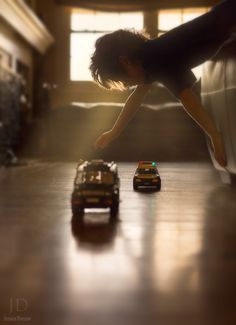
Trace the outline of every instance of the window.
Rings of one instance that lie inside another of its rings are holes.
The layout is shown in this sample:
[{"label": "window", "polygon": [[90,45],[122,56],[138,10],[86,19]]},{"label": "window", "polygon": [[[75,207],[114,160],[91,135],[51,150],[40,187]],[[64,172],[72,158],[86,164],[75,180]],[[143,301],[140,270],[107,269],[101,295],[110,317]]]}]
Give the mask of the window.
[{"label": "window", "polygon": [[[177,27],[179,25],[189,21],[205,13],[210,9],[206,7],[202,7],[204,8],[190,8],[161,10],[158,13],[158,34],[159,36],[173,28]],[[202,66],[199,66],[195,68],[192,70],[198,79],[202,76],[201,75]]]},{"label": "window", "polygon": [[140,31],[143,27],[143,14],[138,12],[139,13],[107,13],[92,11],[83,11],[73,10],[71,17],[71,33],[70,62],[70,77],[71,81],[91,81],[92,79],[89,69],[90,57],[93,52],[96,39],[105,34],[121,28],[133,28]]},{"label": "window", "polygon": [[176,27],[179,25],[189,21],[205,13],[210,9],[208,8],[184,8],[182,9],[176,9],[160,10],[158,13],[158,28],[159,34],[163,33],[170,30],[171,29]]}]

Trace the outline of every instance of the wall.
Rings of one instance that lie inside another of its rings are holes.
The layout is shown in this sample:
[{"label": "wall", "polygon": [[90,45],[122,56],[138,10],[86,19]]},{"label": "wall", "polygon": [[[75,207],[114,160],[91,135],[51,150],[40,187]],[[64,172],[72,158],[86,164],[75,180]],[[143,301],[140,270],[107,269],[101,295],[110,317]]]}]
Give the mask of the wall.
[{"label": "wall", "polygon": [[[10,1],[6,0],[0,0],[0,65],[1,79],[6,80],[1,85],[2,94],[1,99],[0,115],[1,121],[1,151],[1,163],[6,163],[9,155],[6,148],[18,149],[26,144],[31,135],[29,131],[34,128],[37,122],[34,118],[33,93],[33,88],[34,52],[42,53],[38,56],[42,57],[54,40],[45,27],[40,21],[31,9],[27,6],[26,2],[19,0]],[[21,95],[25,94],[24,101],[19,106],[19,98],[15,88],[15,83],[11,84],[8,73],[13,74],[17,73],[22,75],[26,82],[25,87],[20,87]],[[33,10],[35,2],[32,0],[31,3]]]},{"label": "wall", "polygon": [[1,52],[1,48],[5,53],[10,55],[11,59],[11,66],[15,71],[16,69],[17,60],[18,60],[25,64],[25,65],[29,67],[29,88],[31,91],[32,87],[32,82],[33,60],[33,51],[32,49],[24,39],[19,35],[4,21],[0,18],[0,50]]},{"label": "wall", "polygon": [[45,27],[33,12],[36,2],[33,0],[30,2],[32,10],[27,4],[29,1],[25,2],[21,0],[9,1],[5,0],[1,0],[0,5],[0,50],[3,57],[2,63],[4,63],[14,71],[23,73],[23,77],[26,79],[30,96],[32,92],[33,58],[34,49],[43,55],[46,52],[48,47],[55,41]]}]

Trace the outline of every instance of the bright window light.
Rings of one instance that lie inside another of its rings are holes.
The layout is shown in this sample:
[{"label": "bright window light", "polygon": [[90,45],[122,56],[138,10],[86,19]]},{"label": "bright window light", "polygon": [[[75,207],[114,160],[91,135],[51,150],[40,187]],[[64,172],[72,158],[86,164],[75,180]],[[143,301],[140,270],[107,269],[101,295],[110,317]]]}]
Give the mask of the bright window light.
[{"label": "bright window light", "polygon": [[158,22],[159,22],[158,26],[158,30],[164,31],[168,31],[181,24],[182,22],[181,10],[161,10],[160,12],[159,10],[159,15]]},{"label": "bright window light", "polygon": [[70,66],[70,77],[71,81],[92,81],[91,75],[89,70],[90,58],[94,50],[94,46],[96,39],[105,34],[116,30],[122,28],[122,29],[126,28],[140,30],[143,28],[143,13],[111,13],[93,12],[95,11],[87,12],[74,11],[71,16],[71,40],[70,55],[71,59]]},{"label": "bright window light", "polygon": [[158,30],[164,31],[168,31],[173,28],[178,26],[179,25],[189,21],[205,13],[210,9],[206,7],[202,8],[192,8],[176,9],[160,10],[158,13]]},{"label": "bright window light", "polygon": [[70,63],[71,72],[70,70],[71,81],[76,81],[81,80],[86,81],[90,81],[92,80],[89,69],[90,57],[94,49],[95,40],[104,34],[102,33],[71,33],[71,65]]}]

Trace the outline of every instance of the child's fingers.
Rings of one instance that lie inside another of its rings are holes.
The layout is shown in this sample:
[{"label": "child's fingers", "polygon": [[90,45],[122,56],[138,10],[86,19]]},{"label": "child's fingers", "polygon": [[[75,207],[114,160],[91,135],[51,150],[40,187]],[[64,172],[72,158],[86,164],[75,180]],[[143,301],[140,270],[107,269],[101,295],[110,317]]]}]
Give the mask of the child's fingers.
[{"label": "child's fingers", "polygon": [[94,145],[96,149],[102,149],[109,145],[110,141],[111,142],[113,138],[111,132],[106,132],[104,133],[96,140]]},{"label": "child's fingers", "polygon": [[94,144],[95,149],[99,149],[101,146],[101,140],[99,139],[97,139]]},{"label": "child's fingers", "polygon": [[104,140],[104,135],[102,135],[95,141],[94,145],[95,149],[102,149],[104,146],[104,144],[105,140],[104,142],[105,138]]},{"label": "child's fingers", "polygon": [[211,146],[214,153],[215,158],[220,166],[225,167],[227,166],[227,161],[226,154],[224,146],[222,137],[220,133],[218,133],[218,136],[214,138],[214,142],[211,143]]},{"label": "child's fingers", "polygon": [[94,148],[97,149],[99,148],[99,138],[95,140],[97,141],[94,142]]},{"label": "child's fingers", "polygon": [[216,154],[215,152],[215,158],[219,164],[220,166],[225,167],[227,166],[227,162],[226,158],[224,154]]}]

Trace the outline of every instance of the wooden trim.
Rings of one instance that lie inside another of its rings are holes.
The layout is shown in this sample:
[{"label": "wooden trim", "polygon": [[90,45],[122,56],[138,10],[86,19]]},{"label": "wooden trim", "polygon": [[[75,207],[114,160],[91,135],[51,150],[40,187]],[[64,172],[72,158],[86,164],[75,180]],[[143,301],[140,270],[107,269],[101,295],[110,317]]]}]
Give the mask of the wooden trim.
[{"label": "wooden trim", "polygon": [[189,0],[147,0],[146,2],[142,0],[122,0],[124,1],[118,0],[99,0],[101,1],[93,0],[55,0],[57,4],[67,6],[77,7],[82,8],[100,11],[106,11],[111,12],[118,11],[122,12],[125,11],[129,12],[134,11],[143,11],[164,9],[171,8],[175,9],[185,7],[200,7],[211,6],[217,3],[218,0],[191,0],[191,4]]},{"label": "wooden trim", "polygon": [[23,0],[0,0],[0,16],[15,30],[29,43],[37,50],[41,53],[44,54],[50,45],[54,42],[54,38],[35,14],[26,4]]}]

